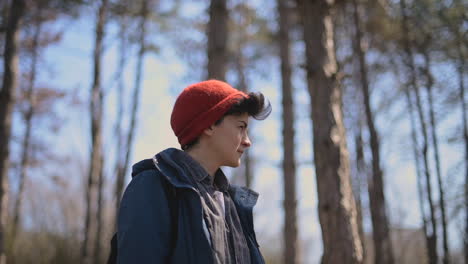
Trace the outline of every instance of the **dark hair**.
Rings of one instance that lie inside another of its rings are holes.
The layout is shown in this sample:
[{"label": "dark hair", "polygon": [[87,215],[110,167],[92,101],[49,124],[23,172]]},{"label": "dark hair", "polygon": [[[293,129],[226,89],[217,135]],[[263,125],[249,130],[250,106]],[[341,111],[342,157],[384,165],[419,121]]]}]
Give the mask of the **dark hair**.
[{"label": "dark hair", "polygon": [[[231,115],[241,115],[245,113],[257,120],[263,120],[267,118],[270,114],[272,110],[270,102],[266,99],[263,94],[259,92],[255,93],[253,92],[248,93],[248,98],[242,98],[232,105],[226,113],[219,119],[213,124],[216,126],[221,124],[225,117]],[[187,144],[181,147],[183,150],[187,150],[191,148],[197,144],[200,138],[196,138],[196,139]]]}]

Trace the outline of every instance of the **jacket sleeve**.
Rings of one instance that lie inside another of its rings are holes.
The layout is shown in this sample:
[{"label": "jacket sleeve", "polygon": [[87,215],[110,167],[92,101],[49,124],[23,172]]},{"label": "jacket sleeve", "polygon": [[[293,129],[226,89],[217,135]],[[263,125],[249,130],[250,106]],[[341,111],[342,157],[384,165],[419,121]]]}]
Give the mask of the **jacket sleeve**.
[{"label": "jacket sleeve", "polygon": [[118,229],[117,233],[118,243],[118,248],[117,263],[121,264],[140,263],[167,263],[170,255],[171,235],[171,222],[169,205],[167,195],[162,182],[162,178],[155,170],[142,171],[139,175],[134,177],[124,193],[120,206],[118,217]]}]

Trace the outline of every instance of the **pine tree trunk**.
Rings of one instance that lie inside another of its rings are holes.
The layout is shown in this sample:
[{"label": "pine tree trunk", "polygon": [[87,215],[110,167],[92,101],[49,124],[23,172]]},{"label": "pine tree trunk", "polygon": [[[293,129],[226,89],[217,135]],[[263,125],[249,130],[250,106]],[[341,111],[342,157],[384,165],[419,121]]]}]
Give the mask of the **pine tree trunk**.
[{"label": "pine tree trunk", "polygon": [[362,191],[361,190],[363,183],[362,178],[367,178],[367,173],[365,161],[364,156],[364,150],[363,152],[364,145],[362,137],[362,133],[361,122],[359,122],[358,133],[355,138],[356,156],[356,168],[357,172],[355,181],[352,181],[353,185],[353,191],[355,195],[358,221],[359,235],[361,238],[361,243],[363,251],[363,263],[367,263],[366,260],[367,257],[365,243],[364,244],[365,236],[363,226],[363,217],[362,212],[363,210],[361,196]]},{"label": "pine tree trunk", "polygon": [[428,260],[431,257],[429,248],[432,242],[428,232],[428,226],[425,209],[425,200],[423,195],[424,191],[423,184],[423,176],[421,173],[421,166],[418,148],[418,145],[416,129],[416,121],[415,121],[413,105],[411,101],[409,90],[406,86],[404,89],[405,96],[407,103],[409,111],[411,128],[411,134],[413,155],[415,160],[415,164],[417,176],[417,184],[418,196],[420,208],[421,217],[423,225],[423,229],[426,241],[427,253]]},{"label": "pine tree trunk", "polygon": [[104,206],[103,201],[104,181],[105,179],[104,174],[104,170],[102,169],[104,166],[103,154],[101,154],[100,159],[101,169],[97,185],[97,191],[98,195],[97,200],[97,208],[96,217],[97,221],[96,236],[94,242],[94,248],[93,263],[98,264],[102,263],[101,258],[101,252],[103,224],[103,214]]},{"label": "pine tree trunk", "polygon": [[[428,139],[426,126],[419,93],[419,88],[417,82],[417,76],[412,49],[411,41],[409,37],[409,31],[408,18],[406,12],[406,4],[404,0],[400,0],[400,5],[402,17],[403,47],[406,57],[404,58],[405,64],[408,69],[409,75],[409,85],[412,89],[415,95],[416,103],[416,110],[418,114],[421,131],[423,135],[423,140],[421,152],[423,158],[424,172],[426,183],[426,191],[429,207],[431,233],[426,233],[429,262],[432,264],[436,264],[438,261],[437,246],[437,227],[435,217],[435,210],[432,195],[432,188],[427,154],[428,150]],[[412,104],[411,99],[408,104]],[[429,227],[425,230],[429,231]]]},{"label": "pine tree trunk", "polygon": [[128,47],[127,34],[127,27],[128,19],[123,18],[120,24],[120,31],[119,36],[120,40],[119,55],[119,63],[116,76],[117,82],[117,114],[115,127],[116,149],[116,160],[114,172],[116,176],[114,191],[115,199],[115,211],[114,226],[113,230],[116,230],[116,223],[125,181],[125,173],[123,170],[123,166],[122,162],[125,153],[123,143],[122,145],[123,137],[122,125],[124,112],[124,104],[123,100],[124,96],[124,82],[123,75],[128,55],[127,51]]},{"label": "pine tree trunk", "polygon": [[411,97],[408,89],[405,87],[405,95],[409,110],[411,127],[411,135],[413,146],[413,153],[416,165],[417,181],[419,204],[419,208],[421,212],[421,218],[423,223],[423,227],[424,235],[426,240],[427,254],[427,258],[429,261],[429,263],[437,263],[433,261],[434,255],[435,246],[432,235],[429,232],[429,225],[424,204],[425,204],[424,193],[423,179],[424,175],[421,175],[421,170],[424,170],[421,165],[420,156],[418,149],[418,142],[416,132],[416,119],[414,115],[413,103],[411,101]]},{"label": "pine tree trunk", "polygon": [[[458,57],[457,65],[458,85],[460,97],[460,103],[462,116],[463,134],[463,139],[465,147],[465,223],[464,246],[464,251],[465,263],[468,264],[468,127],[466,109],[464,81],[466,68],[465,63],[466,53],[465,55],[463,47],[466,46],[466,39],[463,35],[463,26],[460,24],[452,24],[449,18],[446,13],[446,10],[439,10],[439,16],[445,23],[449,28],[451,32],[455,37],[455,41],[456,53]],[[456,1],[459,3],[462,1]]]},{"label": "pine tree trunk", "polygon": [[208,26],[207,32],[208,44],[207,50],[208,56],[208,61],[207,65],[208,71],[207,79],[212,79],[225,80],[225,78],[227,67],[227,63],[228,58],[227,53],[228,24],[228,17],[227,0],[211,0],[209,11],[210,20]]},{"label": "pine tree trunk", "polygon": [[[236,44],[236,53],[234,56],[235,67],[237,74],[238,80],[238,84],[237,88],[243,92],[248,93],[248,83],[246,74],[245,70],[246,66],[246,60],[243,51],[243,49],[247,42],[244,30],[247,25],[246,12],[244,12],[246,8],[244,3],[239,3],[240,6],[239,15],[238,27],[236,33],[239,35],[235,38],[238,40]],[[248,148],[243,156],[243,166],[244,170],[245,186],[249,188],[251,187],[253,180],[253,170],[252,157]]]},{"label": "pine tree trunk", "polygon": [[[423,225],[423,231],[425,236],[426,242],[426,246],[428,249],[431,240],[428,234],[428,226],[425,209],[425,201],[423,195],[424,191],[422,182],[423,180],[423,176],[421,173],[421,166],[420,157],[418,149],[418,143],[416,129],[416,121],[415,121],[413,105],[411,101],[409,90],[405,85],[403,90],[408,107],[408,111],[410,119],[411,131],[411,143],[415,164],[417,179],[417,186],[418,196],[421,218]],[[393,67],[397,77],[396,79],[401,80],[398,67],[396,63],[393,59],[389,59]],[[426,250],[427,254],[428,259],[430,258],[429,251],[430,250]],[[422,263],[426,263],[426,261],[422,260]]]},{"label": "pine tree trunk", "polygon": [[294,119],[293,88],[291,79],[292,71],[291,67],[290,44],[290,38],[289,34],[290,26],[290,14],[288,2],[283,0],[278,0],[277,5],[279,17],[279,31],[278,38],[281,63],[282,89],[282,102],[283,114],[282,123],[283,127],[282,131],[283,141],[283,168],[284,214],[283,235],[284,239],[283,246],[283,263],[287,263],[294,264],[299,263],[298,252],[297,208],[296,191],[296,174],[295,149],[294,138],[295,140]]},{"label": "pine tree trunk", "polygon": [[465,263],[468,263],[468,127],[466,109],[464,81],[465,73],[466,69],[465,62],[466,55],[463,48],[466,44],[466,39],[463,35],[463,27],[457,24],[452,24],[450,20],[446,14],[445,10],[440,10],[439,15],[448,27],[451,32],[455,37],[455,43],[456,51],[458,58],[457,65],[458,85],[460,97],[460,103],[462,116],[463,134],[463,139],[465,147],[465,223],[464,246],[464,251]]},{"label": "pine tree trunk", "polygon": [[136,127],[138,108],[141,90],[141,81],[143,73],[143,68],[144,58],[146,51],[146,44],[147,24],[149,15],[150,5],[150,0],[143,0],[140,12],[140,25],[139,44],[140,44],[137,61],[136,68],[136,74],[132,98],[133,99],[131,107],[131,116],[129,130],[125,144],[126,148],[125,160],[123,161],[124,166],[122,170],[122,174],[126,172],[130,161],[130,157],[133,144],[134,134]]},{"label": "pine tree trunk", "polygon": [[450,257],[448,241],[448,236],[447,223],[445,201],[444,187],[443,186],[441,168],[439,154],[438,135],[437,137],[436,128],[437,124],[436,124],[433,101],[433,87],[434,83],[432,75],[430,71],[430,57],[426,49],[424,47],[423,54],[425,64],[423,70],[426,76],[427,81],[426,86],[428,97],[428,101],[430,120],[430,129],[433,147],[434,147],[434,157],[436,168],[439,196],[439,203],[441,212],[443,246],[444,253],[443,262],[445,264],[450,264]]},{"label": "pine tree trunk", "polygon": [[25,126],[25,134],[23,138],[21,152],[20,172],[18,180],[18,190],[13,211],[13,219],[11,235],[11,247],[14,248],[17,235],[17,231],[21,221],[21,204],[22,206],[24,187],[27,167],[29,162],[30,148],[32,121],[34,113],[34,88],[36,77],[39,42],[39,38],[41,31],[41,27],[42,23],[38,17],[35,25],[35,29],[31,49],[31,73],[27,90],[25,96],[28,106],[28,108],[24,114]]},{"label": "pine tree trunk", "polygon": [[93,59],[94,61],[94,71],[90,97],[91,141],[90,165],[86,190],[86,214],[84,232],[84,240],[82,245],[81,254],[82,263],[87,264],[92,263],[95,255],[94,248],[96,238],[101,236],[97,234],[99,220],[96,206],[99,198],[99,183],[102,179],[102,152],[103,145],[102,138],[103,97],[103,91],[101,85],[101,64],[103,49],[103,39],[105,34],[104,30],[105,28],[106,16],[108,4],[108,0],[102,0],[98,9],[95,33],[95,43]]},{"label": "pine tree trunk", "polygon": [[26,5],[24,0],[16,0],[11,3],[5,38],[3,76],[2,88],[0,91],[0,264],[6,263],[5,254],[5,227],[8,210],[8,180],[9,158],[9,144],[11,136],[12,116],[12,111],[15,101],[14,97],[18,84],[17,79],[19,74],[18,70],[19,58],[18,52],[21,23],[25,11]]},{"label": "pine tree trunk", "polygon": [[465,100],[464,80],[465,74],[465,58],[462,47],[463,43],[463,39],[460,32],[456,32],[457,40],[457,51],[459,59],[457,67],[458,80],[458,84],[460,92],[460,103],[462,115],[463,134],[463,138],[465,146],[465,223],[464,246],[464,251],[465,263],[468,264],[468,126],[467,115],[466,111],[467,107]]},{"label": "pine tree trunk", "polygon": [[462,109],[463,127],[463,135],[465,147],[465,228],[464,245],[465,259],[465,263],[468,263],[468,129],[466,109],[464,85],[464,61],[462,57],[458,69],[459,87],[461,96],[460,100]]},{"label": "pine tree trunk", "polygon": [[343,120],[341,91],[337,78],[338,71],[336,62],[333,38],[334,31],[331,12],[333,1],[317,0],[298,0],[303,23],[306,54],[306,63],[308,87],[312,105],[313,139],[319,206],[319,217],[321,226],[324,252],[322,258],[322,263],[362,263],[362,248],[358,230],[356,206],[351,186],[349,160],[346,142],[346,135]]},{"label": "pine tree trunk", "polygon": [[5,35],[8,22],[8,16],[10,9],[9,10],[10,4],[10,0],[0,1],[0,49],[2,53],[4,51],[4,47]]},{"label": "pine tree trunk", "polygon": [[[242,91],[246,93],[248,92],[247,82],[246,78],[245,69],[245,59],[243,55],[242,50],[244,43],[242,37],[239,37],[240,42],[238,44],[238,49],[235,58],[236,69],[238,78],[239,79],[237,88]],[[251,187],[253,179],[252,165],[250,152],[248,148],[243,156],[244,177],[245,181],[245,186],[249,188]],[[242,34],[244,33],[239,33]]]},{"label": "pine tree trunk", "polygon": [[386,213],[386,206],[384,192],[383,174],[380,165],[380,146],[377,129],[375,128],[373,115],[371,107],[367,66],[365,59],[366,54],[361,45],[362,38],[362,34],[360,22],[360,12],[357,0],[353,0],[353,4],[354,10],[353,14],[355,27],[355,45],[354,49],[357,55],[359,61],[360,77],[360,82],[364,99],[365,114],[370,136],[370,144],[372,156],[372,176],[368,180],[368,188],[372,221],[374,248],[375,253],[374,263],[379,264],[390,264],[394,263],[394,258],[393,254],[389,228],[389,222]]}]

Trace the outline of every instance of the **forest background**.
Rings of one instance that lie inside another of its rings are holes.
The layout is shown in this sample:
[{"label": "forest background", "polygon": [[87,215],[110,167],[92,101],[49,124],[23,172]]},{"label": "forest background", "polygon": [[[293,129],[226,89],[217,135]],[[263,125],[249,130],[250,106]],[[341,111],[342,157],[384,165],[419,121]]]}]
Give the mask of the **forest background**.
[{"label": "forest background", "polygon": [[189,84],[206,79],[225,80],[242,91],[261,91],[271,102],[274,111],[266,121],[251,121],[250,134],[254,144],[238,169],[225,168],[232,183],[247,185],[261,194],[254,211],[257,236],[266,263],[468,263],[468,140],[465,91],[467,47],[467,3],[460,0],[351,0],[244,1],[240,0],[183,1],[151,0],[5,0],[0,3],[0,45],[2,52],[0,107],[0,263],[104,263],[108,256],[111,237],[115,231],[115,214],[124,188],[130,180],[131,165],[169,147],[179,147],[169,123],[172,106],[178,93]]}]

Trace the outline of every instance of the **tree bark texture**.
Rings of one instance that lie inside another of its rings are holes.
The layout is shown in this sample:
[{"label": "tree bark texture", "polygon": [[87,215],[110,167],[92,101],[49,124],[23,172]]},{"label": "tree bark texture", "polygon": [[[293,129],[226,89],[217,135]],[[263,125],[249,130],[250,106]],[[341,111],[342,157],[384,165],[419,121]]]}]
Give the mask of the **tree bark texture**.
[{"label": "tree bark texture", "polygon": [[296,187],[296,171],[295,150],[294,109],[293,96],[291,60],[290,49],[290,8],[287,1],[282,0],[278,0],[277,5],[279,17],[279,29],[278,40],[281,64],[282,96],[282,100],[283,116],[282,120],[283,152],[283,173],[284,201],[283,205],[284,209],[283,240],[283,263],[287,263],[294,264],[299,263],[298,250],[297,210]]},{"label": "tree bark texture", "polygon": [[360,22],[360,8],[357,0],[353,0],[353,15],[355,27],[355,40],[354,49],[358,58],[360,74],[360,82],[364,103],[366,120],[369,131],[370,139],[370,144],[372,156],[372,175],[368,180],[368,187],[373,233],[374,248],[375,252],[374,257],[374,263],[379,264],[390,264],[394,263],[394,259],[391,241],[385,200],[383,174],[380,165],[380,144],[377,130],[374,123],[373,113],[371,107],[371,102],[367,66],[365,56],[365,52],[362,48],[361,42],[363,37]]},{"label": "tree bark texture", "polygon": [[359,235],[356,206],[351,186],[350,175],[349,156],[346,144],[345,128],[343,122],[341,90],[337,78],[338,71],[336,62],[333,35],[334,31],[331,12],[333,1],[315,0],[298,0],[303,24],[306,53],[306,64],[308,87],[312,105],[313,137],[315,164],[319,205],[319,217],[321,226],[324,251],[322,258],[322,263],[362,263],[362,252],[361,239]]},{"label": "tree bark texture", "polygon": [[96,238],[100,238],[100,234],[97,234],[98,230],[98,224],[100,220],[98,214],[99,184],[102,180],[102,150],[103,146],[102,137],[103,97],[103,91],[101,85],[101,64],[103,49],[103,42],[105,31],[106,16],[108,5],[108,0],[102,0],[98,9],[95,33],[95,44],[93,58],[94,67],[93,82],[91,87],[90,100],[91,142],[90,163],[86,190],[86,214],[84,230],[84,240],[82,246],[81,253],[82,263],[88,264],[94,262],[97,254],[94,251]]},{"label": "tree bark texture", "polygon": [[9,144],[11,136],[12,116],[12,111],[15,101],[14,95],[18,85],[17,79],[19,74],[18,70],[19,58],[18,52],[19,48],[19,38],[22,18],[24,16],[26,5],[24,0],[14,0],[11,4],[9,11],[9,15],[5,37],[4,56],[3,60],[4,64],[4,68],[2,84],[2,88],[0,92],[0,181],[0,264],[6,263],[5,254],[5,227],[7,215],[8,193],[8,178],[9,156]]},{"label": "tree bark texture", "polygon": [[208,42],[207,45],[208,60],[207,65],[208,71],[207,78],[212,79],[225,80],[228,56],[227,53],[228,23],[228,17],[227,0],[212,0],[209,9],[209,15],[210,19],[208,24],[207,35]]}]

